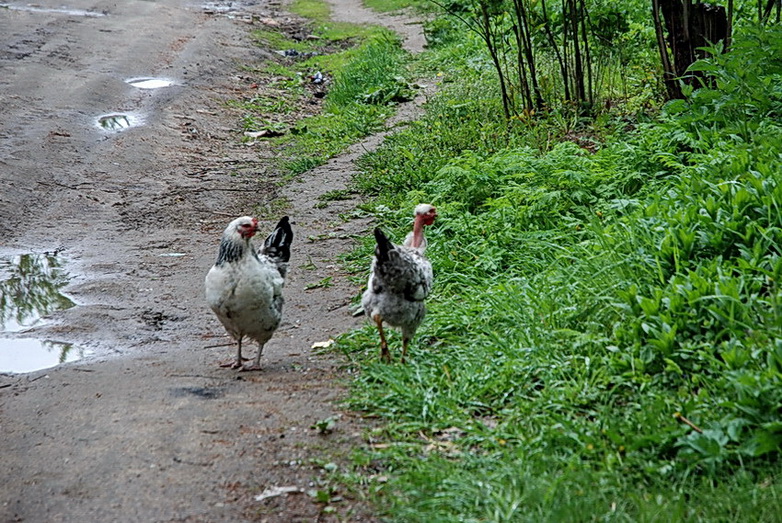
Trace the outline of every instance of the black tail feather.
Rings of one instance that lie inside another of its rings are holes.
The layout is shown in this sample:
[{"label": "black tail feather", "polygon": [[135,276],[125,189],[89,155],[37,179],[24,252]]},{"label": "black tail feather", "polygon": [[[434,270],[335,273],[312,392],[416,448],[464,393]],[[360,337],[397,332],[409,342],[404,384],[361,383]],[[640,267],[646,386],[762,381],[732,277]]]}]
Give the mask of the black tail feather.
[{"label": "black tail feather", "polygon": [[265,255],[279,263],[284,263],[290,261],[290,248],[293,238],[293,232],[289,222],[289,216],[284,216],[279,221],[272,233],[266,239],[260,250],[261,254]]},{"label": "black tail feather", "polygon": [[388,239],[380,228],[375,228],[374,233],[377,244],[375,251],[375,255],[380,262],[388,261],[389,257],[389,252],[394,249],[394,246],[390,240]]}]

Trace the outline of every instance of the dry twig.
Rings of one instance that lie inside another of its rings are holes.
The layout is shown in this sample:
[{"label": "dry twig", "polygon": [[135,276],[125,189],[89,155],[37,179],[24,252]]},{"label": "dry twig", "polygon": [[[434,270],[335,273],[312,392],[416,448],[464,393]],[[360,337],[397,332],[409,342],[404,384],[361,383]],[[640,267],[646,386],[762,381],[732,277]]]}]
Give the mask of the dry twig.
[{"label": "dry twig", "polygon": [[692,422],[685,417],[679,412],[675,412],[674,416],[677,420],[687,425],[697,432],[699,433],[703,433],[703,430],[697,426]]}]

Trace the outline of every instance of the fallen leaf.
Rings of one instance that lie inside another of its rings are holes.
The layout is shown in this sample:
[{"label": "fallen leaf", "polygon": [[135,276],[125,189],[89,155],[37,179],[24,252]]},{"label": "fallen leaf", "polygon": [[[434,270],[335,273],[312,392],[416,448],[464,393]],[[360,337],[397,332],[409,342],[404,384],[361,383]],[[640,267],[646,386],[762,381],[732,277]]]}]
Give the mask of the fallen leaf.
[{"label": "fallen leaf", "polygon": [[261,23],[268,26],[272,26],[275,27],[280,26],[280,24],[277,20],[270,18],[260,18],[259,21]]},{"label": "fallen leaf", "polygon": [[282,487],[274,487],[268,488],[260,494],[253,498],[257,501],[262,501],[269,498],[279,496],[283,494],[294,493],[302,493],[303,491],[301,488],[293,486],[284,486]]},{"label": "fallen leaf", "polygon": [[430,443],[423,448],[424,452],[429,453],[434,452],[441,453],[448,456],[453,456],[460,455],[461,451],[457,445],[453,441],[445,440],[438,441],[428,437],[422,432],[418,432],[422,439]]},{"label": "fallen leaf", "polygon": [[459,438],[463,437],[466,433],[465,431],[457,427],[450,427],[437,432],[434,434],[437,440],[444,441],[452,441]]},{"label": "fallen leaf", "polygon": [[323,342],[317,342],[313,343],[311,348],[314,349],[323,349],[331,347],[335,342],[332,338],[328,340]]}]

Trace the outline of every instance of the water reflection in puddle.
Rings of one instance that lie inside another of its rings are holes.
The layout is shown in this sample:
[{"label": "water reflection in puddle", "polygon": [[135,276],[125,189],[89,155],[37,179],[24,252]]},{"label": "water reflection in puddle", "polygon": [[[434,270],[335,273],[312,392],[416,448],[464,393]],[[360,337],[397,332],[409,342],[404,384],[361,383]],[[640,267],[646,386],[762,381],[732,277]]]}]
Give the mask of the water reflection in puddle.
[{"label": "water reflection in puddle", "polygon": [[173,86],[174,82],[170,80],[158,78],[135,78],[126,80],[127,83],[137,88],[142,89],[155,89]]},{"label": "water reflection in puddle", "polygon": [[126,114],[110,114],[98,117],[97,124],[102,128],[109,131],[122,131],[134,126],[140,125],[140,121],[132,115]]},{"label": "water reflection in puddle", "polygon": [[98,122],[101,127],[108,130],[121,130],[131,127],[130,120],[127,115],[117,114],[112,114],[99,117]]},{"label": "water reflection in puddle", "polygon": [[[56,254],[44,253],[0,256],[0,332],[10,333],[22,331],[41,323],[44,316],[53,312],[73,307],[75,303],[61,291],[69,280]],[[0,338],[0,372],[28,372],[53,366],[66,361],[72,361],[83,357],[83,352],[68,344],[51,341],[43,341],[32,339]]]},{"label": "water reflection in puddle", "polygon": [[77,348],[71,344],[53,341],[43,341],[34,339],[22,338],[16,339],[0,338],[0,372],[7,373],[26,373],[53,367],[59,364],[76,361],[82,358],[89,353],[81,349]]},{"label": "water reflection in puddle", "polygon": [[240,7],[238,2],[223,0],[217,0],[213,1],[206,1],[201,4],[201,8],[208,13],[219,13],[223,14],[234,13],[238,11]]},{"label": "water reflection in puddle", "polygon": [[88,11],[77,9],[72,9],[64,7],[60,8],[49,8],[32,5],[16,5],[4,3],[0,3],[0,8],[5,8],[12,10],[39,13],[47,13],[60,14],[72,16],[95,17],[102,17],[107,15],[105,13]]},{"label": "water reflection in puddle", "polygon": [[67,276],[63,270],[59,259],[55,254],[45,253],[43,254],[26,254],[4,257],[0,257],[0,331],[15,332],[33,326],[45,315],[55,311],[70,308],[76,304],[60,291],[68,282]]}]

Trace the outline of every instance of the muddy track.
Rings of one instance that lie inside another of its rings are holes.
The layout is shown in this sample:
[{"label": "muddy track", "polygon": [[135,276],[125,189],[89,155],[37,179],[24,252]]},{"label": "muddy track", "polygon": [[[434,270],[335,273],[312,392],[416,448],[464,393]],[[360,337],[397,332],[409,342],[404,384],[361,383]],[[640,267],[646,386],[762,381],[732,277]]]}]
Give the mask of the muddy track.
[{"label": "muddy track", "polygon": [[[249,87],[236,66],[261,60],[265,52],[252,45],[248,32],[262,19],[286,19],[283,7],[248,0],[232,14],[183,1],[140,1],[74,0],[65,14],[59,4],[37,3],[37,11],[0,9],[0,84],[3,100],[0,123],[0,248],[6,252],[40,252],[60,249],[73,278],[67,290],[78,306],[55,314],[23,336],[71,342],[94,353],[91,358],[43,371],[0,377],[0,456],[0,521],[309,521],[333,519],[305,491],[318,487],[322,473],[312,460],[342,461],[351,447],[362,444],[364,424],[334,403],[343,395],[339,358],[312,353],[311,347],[363,322],[351,315],[347,305],[359,289],[340,271],[336,257],[352,247],[351,235],[367,233],[368,220],[343,221],[339,216],[355,208],[355,200],[337,201],[319,209],[317,196],[349,184],[354,158],[382,142],[383,134],[371,137],[344,154],[280,189],[274,172],[253,146],[240,144],[237,115],[224,102]],[[215,366],[233,353],[224,330],[203,304],[203,278],[214,259],[221,230],[234,215],[259,214],[269,229],[283,211],[291,217],[296,235],[283,324],[265,350],[262,372],[241,374]],[[406,47],[420,51],[423,42],[419,27],[406,18],[376,16],[353,0],[331,0],[335,17],[355,22],[380,23],[406,34]],[[118,133],[96,129],[95,118],[114,111],[137,115],[144,123]],[[374,521],[371,508],[350,497],[334,505],[343,520]],[[176,86],[151,92],[134,89],[124,79],[143,76],[173,78]],[[425,94],[403,107],[390,126],[416,115]],[[314,422],[333,416],[339,419],[332,434],[322,435],[311,428]],[[302,491],[258,500],[254,498],[272,487],[294,487]],[[310,288],[330,276],[331,287]]]}]

